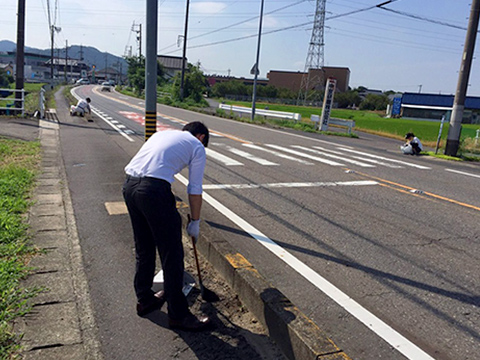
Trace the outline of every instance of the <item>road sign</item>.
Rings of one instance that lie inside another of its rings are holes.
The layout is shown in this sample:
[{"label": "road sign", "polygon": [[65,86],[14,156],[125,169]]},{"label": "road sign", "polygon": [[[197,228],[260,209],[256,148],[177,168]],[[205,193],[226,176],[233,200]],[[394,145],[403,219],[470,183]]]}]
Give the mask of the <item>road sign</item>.
[{"label": "road sign", "polygon": [[334,95],[336,84],[336,79],[328,78],[327,80],[325,93],[324,98],[323,107],[320,124],[321,126],[321,131],[325,131],[328,129],[328,125],[330,117],[331,107],[332,109]]}]

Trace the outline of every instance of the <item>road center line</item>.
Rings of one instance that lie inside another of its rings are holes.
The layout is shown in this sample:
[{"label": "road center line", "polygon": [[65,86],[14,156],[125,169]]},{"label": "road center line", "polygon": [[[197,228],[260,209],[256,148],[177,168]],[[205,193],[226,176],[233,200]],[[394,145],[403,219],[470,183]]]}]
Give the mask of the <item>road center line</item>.
[{"label": "road center line", "polygon": [[[370,329],[410,360],[435,360],[429,355],[413,343],[399,333],[387,324],[378,318],[313,270],[247,222],[225,206],[208,194],[204,192],[203,199],[218,211],[246,232],[314,285]],[[178,173],[175,178],[187,187],[189,181]]]},{"label": "road center line", "polygon": [[341,186],[359,186],[378,185],[378,182],[374,181],[349,181],[345,182],[307,182],[279,183],[257,184],[207,184],[203,185],[203,189],[207,190],[228,189],[247,189],[270,188],[293,188],[316,187]]}]

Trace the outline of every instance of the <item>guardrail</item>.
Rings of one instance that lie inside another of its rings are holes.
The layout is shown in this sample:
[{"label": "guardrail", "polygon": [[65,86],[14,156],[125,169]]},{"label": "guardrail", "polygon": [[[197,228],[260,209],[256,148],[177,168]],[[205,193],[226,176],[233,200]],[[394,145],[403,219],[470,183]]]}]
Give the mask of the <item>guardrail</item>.
[{"label": "guardrail", "polygon": [[[335,118],[330,118],[329,121],[329,125],[334,125],[344,127],[348,128],[347,129],[347,133],[351,135],[352,130],[355,126],[355,121],[353,120],[347,120]],[[318,115],[311,115],[311,121],[316,122],[318,123],[320,120],[320,116]]]},{"label": "guardrail", "polygon": [[[11,111],[16,111],[21,110],[22,116],[24,115],[24,111],[25,111],[24,107],[25,97],[25,90],[23,89],[19,90],[15,89],[0,89],[0,104],[4,101],[12,101],[12,103],[8,104],[5,105],[7,106],[0,106],[0,110],[4,110],[6,111],[6,115],[13,115],[9,112]],[[20,99],[8,97],[7,96],[18,93],[19,92],[21,93],[21,97]],[[15,104],[18,102],[21,102],[21,107],[17,108]],[[6,94],[4,98],[2,94]]]},{"label": "guardrail", "polygon": [[[285,112],[277,111],[262,109],[256,109],[255,112],[256,115],[271,117],[286,119],[294,120],[296,122],[301,120],[301,115],[298,113]],[[219,104],[220,109],[243,113],[251,114],[252,110],[253,109],[245,107],[223,104]]]}]

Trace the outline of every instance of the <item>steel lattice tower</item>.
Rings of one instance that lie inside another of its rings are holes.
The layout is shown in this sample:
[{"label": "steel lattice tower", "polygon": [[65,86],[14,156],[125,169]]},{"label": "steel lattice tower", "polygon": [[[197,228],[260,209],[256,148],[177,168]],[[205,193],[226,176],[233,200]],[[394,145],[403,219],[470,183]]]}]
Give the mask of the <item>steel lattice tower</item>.
[{"label": "steel lattice tower", "polygon": [[314,89],[319,90],[323,89],[325,80],[323,71],[324,61],[324,28],[325,18],[326,0],[317,0],[316,3],[315,19],[310,42],[300,89],[299,91],[297,103],[301,103],[306,104],[307,101],[320,101],[321,99],[318,91],[309,94],[309,91]]}]

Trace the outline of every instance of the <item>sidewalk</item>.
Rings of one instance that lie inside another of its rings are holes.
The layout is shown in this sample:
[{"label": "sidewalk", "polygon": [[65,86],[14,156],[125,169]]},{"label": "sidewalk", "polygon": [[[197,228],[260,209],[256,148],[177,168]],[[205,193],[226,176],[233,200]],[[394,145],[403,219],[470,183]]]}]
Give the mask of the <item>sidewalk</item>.
[{"label": "sidewalk", "polygon": [[39,120],[39,137],[43,153],[41,173],[38,178],[38,185],[33,199],[34,203],[30,211],[29,218],[34,245],[46,252],[33,258],[30,264],[34,269],[34,273],[25,282],[25,286],[43,287],[47,290],[42,292],[32,300],[33,309],[29,314],[16,320],[14,328],[17,333],[23,333],[22,344],[24,350],[22,354],[25,359],[68,359],[72,360],[103,359],[95,328],[88,287],[82,263],[82,258],[73,216],[73,210],[68,191],[59,144],[59,126],[55,112],[49,112],[45,120]]},{"label": "sidewalk", "polygon": [[[82,261],[82,256],[60,145],[58,116],[62,122],[66,112],[56,99],[61,108],[58,115],[53,111],[47,113],[47,118],[38,122],[38,135],[43,151],[42,168],[34,198],[35,203],[30,212],[29,219],[34,244],[46,252],[33,258],[30,264],[36,270],[25,282],[25,286],[39,286],[47,289],[32,300],[33,309],[28,315],[15,321],[14,331],[22,334],[23,358],[39,360],[54,359],[85,360],[102,360],[103,356],[95,322],[87,280]],[[239,298],[258,321],[257,327],[263,326],[263,332],[279,346],[288,359],[306,359],[345,360],[349,357],[331,341],[322,331],[279,291],[270,285],[242,255],[237,253],[227,242],[216,239],[210,231],[205,231],[198,243],[198,250],[212,266],[210,278],[221,276],[232,290],[227,290],[231,299],[221,296],[222,301],[213,306],[218,308],[221,314],[230,314],[225,309]],[[262,358],[278,360],[283,357],[274,351]],[[186,257],[186,270],[194,269],[193,260]],[[232,310],[231,319],[239,315]],[[257,343],[257,347],[266,347],[265,343]],[[182,216],[186,217],[186,211],[181,211]],[[186,253],[192,252],[186,247]],[[239,308],[236,304],[230,308]]]}]

